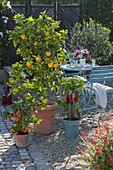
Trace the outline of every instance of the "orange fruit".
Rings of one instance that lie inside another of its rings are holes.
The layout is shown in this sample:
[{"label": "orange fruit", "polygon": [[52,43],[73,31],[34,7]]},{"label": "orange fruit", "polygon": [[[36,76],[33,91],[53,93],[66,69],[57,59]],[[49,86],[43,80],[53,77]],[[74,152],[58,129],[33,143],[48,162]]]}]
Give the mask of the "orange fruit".
[{"label": "orange fruit", "polygon": [[54,68],[57,68],[58,66],[58,64],[56,63],[54,63]]},{"label": "orange fruit", "polygon": [[49,57],[51,56],[51,51],[46,51],[46,56]]},{"label": "orange fruit", "polygon": [[21,38],[23,40],[27,39],[27,38],[24,33],[23,35],[22,33]]},{"label": "orange fruit", "polygon": [[42,60],[40,56],[37,56],[36,59],[37,62],[40,62]]},{"label": "orange fruit", "polygon": [[49,61],[50,59],[51,58],[46,58],[44,59]]},{"label": "orange fruit", "polygon": [[38,44],[38,42],[34,42],[34,46],[37,46]]},{"label": "orange fruit", "polygon": [[53,63],[49,63],[48,66],[50,68],[54,68],[54,64]]},{"label": "orange fruit", "polygon": [[29,69],[32,65],[32,61],[27,61],[26,64],[26,65]]},{"label": "orange fruit", "polygon": [[51,34],[48,32],[49,31],[45,32],[45,36],[47,37]]}]

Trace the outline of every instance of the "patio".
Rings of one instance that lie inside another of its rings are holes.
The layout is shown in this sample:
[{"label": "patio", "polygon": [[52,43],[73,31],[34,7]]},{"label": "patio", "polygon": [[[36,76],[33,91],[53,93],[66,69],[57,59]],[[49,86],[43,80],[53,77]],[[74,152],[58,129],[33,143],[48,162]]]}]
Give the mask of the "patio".
[{"label": "patio", "polygon": [[[53,134],[49,135],[43,135],[35,134],[32,136],[30,136],[29,146],[25,148],[20,148],[15,146],[13,138],[11,135],[10,126],[11,126],[11,122],[6,120],[3,120],[2,115],[0,118],[0,122],[1,132],[0,136],[1,140],[0,145],[0,152],[1,156],[0,169],[3,170],[1,169],[9,170],[7,169],[16,170],[25,170],[23,169],[32,170],[63,170],[84,170],[88,168],[87,164],[82,160],[80,159],[82,155],[77,153],[76,147],[77,145],[81,146],[82,142],[79,136],[76,140],[74,139],[67,139],[65,136],[62,123],[63,115],[60,114],[60,110],[57,110],[55,118],[55,123],[54,130]],[[91,117],[86,114],[82,119],[80,124],[79,133],[79,134],[83,131],[84,131],[91,135],[93,131],[97,125],[99,114],[95,114],[95,124],[94,128],[90,128],[92,127],[92,122]],[[1,113],[4,108],[1,104],[0,107]],[[2,85],[0,85],[0,93],[2,93]]]}]

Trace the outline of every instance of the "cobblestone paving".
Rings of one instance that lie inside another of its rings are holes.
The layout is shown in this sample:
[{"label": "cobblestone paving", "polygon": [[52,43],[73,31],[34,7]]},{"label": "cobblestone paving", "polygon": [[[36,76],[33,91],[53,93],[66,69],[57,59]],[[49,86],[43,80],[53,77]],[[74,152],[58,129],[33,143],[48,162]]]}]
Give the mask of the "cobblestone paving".
[{"label": "cobblestone paving", "polygon": [[[2,116],[2,112],[4,109],[4,108],[0,103],[0,170],[52,170],[51,166],[50,165],[44,156],[36,142],[33,136],[30,136],[29,144],[30,145],[24,148],[20,148],[16,146],[12,135],[10,130],[11,124],[11,122],[6,120],[3,120]],[[0,84],[0,95],[2,92],[2,87]]]}]

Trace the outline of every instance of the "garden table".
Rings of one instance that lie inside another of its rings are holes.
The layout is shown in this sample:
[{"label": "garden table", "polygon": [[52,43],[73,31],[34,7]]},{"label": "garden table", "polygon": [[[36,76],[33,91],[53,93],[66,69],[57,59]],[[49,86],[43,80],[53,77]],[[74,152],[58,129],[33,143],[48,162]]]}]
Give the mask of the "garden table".
[{"label": "garden table", "polygon": [[66,65],[61,65],[60,68],[64,73],[65,77],[74,76],[78,76],[76,75],[83,76],[84,78],[88,77],[88,74],[89,76],[91,69],[92,71],[92,68],[96,66],[97,68],[98,65],[93,66],[92,64],[87,64],[84,66],[80,66],[79,64],[76,66],[72,65],[72,66],[69,64],[64,64]]}]

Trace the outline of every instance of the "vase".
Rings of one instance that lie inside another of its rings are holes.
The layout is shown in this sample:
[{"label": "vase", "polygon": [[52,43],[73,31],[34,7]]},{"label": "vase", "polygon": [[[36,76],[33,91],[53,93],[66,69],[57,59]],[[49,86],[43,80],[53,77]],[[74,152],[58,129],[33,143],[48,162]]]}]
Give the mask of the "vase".
[{"label": "vase", "polygon": [[14,134],[14,137],[16,146],[20,147],[24,147],[28,146],[29,134],[22,135],[18,135]]},{"label": "vase", "polygon": [[37,106],[34,108],[35,109],[31,111],[31,114],[36,116],[38,119],[42,119],[42,122],[38,125],[34,125],[34,131],[40,134],[48,135],[52,133],[53,132],[54,122],[55,112],[58,105],[57,103],[53,102],[48,102],[47,106],[46,107],[44,111],[43,109],[42,111],[41,106]]},{"label": "vase", "polygon": [[63,119],[63,123],[66,137],[69,138],[71,138],[76,139],[78,135],[79,125],[79,120],[71,120]]},{"label": "vase", "polygon": [[80,61],[80,66],[84,67],[86,63],[86,59],[82,59],[78,60]]}]

